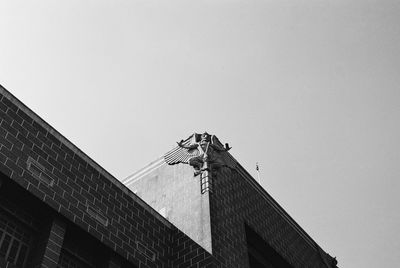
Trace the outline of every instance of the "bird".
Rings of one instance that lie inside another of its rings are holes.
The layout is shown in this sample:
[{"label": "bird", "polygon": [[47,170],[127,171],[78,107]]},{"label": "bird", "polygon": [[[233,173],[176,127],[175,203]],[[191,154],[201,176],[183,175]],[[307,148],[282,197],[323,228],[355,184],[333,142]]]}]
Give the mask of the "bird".
[{"label": "bird", "polygon": [[225,150],[228,151],[232,148],[231,146],[230,148],[228,143],[225,143]]}]

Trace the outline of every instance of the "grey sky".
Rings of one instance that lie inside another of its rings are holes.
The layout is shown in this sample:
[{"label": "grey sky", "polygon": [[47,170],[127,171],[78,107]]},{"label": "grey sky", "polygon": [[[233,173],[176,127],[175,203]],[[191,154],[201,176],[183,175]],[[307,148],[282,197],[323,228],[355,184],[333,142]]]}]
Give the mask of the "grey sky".
[{"label": "grey sky", "polygon": [[172,148],[176,142],[195,132],[208,131],[233,146],[232,153],[251,174],[255,175],[255,161],[260,163],[262,185],[325,250],[338,257],[340,267],[397,267],[400,260],[400,142],[400,1],[294,1],[209,0],[190,1],[122,0],[16,1],[0,0],[0,83],[90,156],[118,178],[122,179]]}]

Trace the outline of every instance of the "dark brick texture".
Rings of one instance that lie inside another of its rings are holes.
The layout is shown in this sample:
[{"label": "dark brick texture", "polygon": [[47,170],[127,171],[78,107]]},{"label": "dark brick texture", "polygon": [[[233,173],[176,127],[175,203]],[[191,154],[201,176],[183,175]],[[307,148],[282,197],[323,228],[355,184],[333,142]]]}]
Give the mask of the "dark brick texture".
[{"label": "dark brick texture", "polygon": [[[26,193],[45,203],[53,211],[56,218],[50,221],[49,228],[42,233],[40,245],[44,248],[36,259],[35,267],[56,267],[59,257],[65,231],[71,225],[79,227],[116,255],[109,262],[109,267],[212,267],[216,265],[213,257],[166,220],[114,178],[4,89],[0,85],[0,171],[6,178],[22,187]],[[138,248],[138,243],[144,247],[146,252]]]},{"label": "dark brick texture", "polygon": [[233,268],[234,267],[249,267],[245,228],[245,224],[250,227],[260,235],[281,256],[294,267],[327,267],[320,255],[315,243],[279,206],[243,169],[238,171],[233,171],[227,168],[223,168],[218,171],[214,180],[214,192],[210,196],[212,232],[213,254],[217,260],[221,262],[221,267]]}]

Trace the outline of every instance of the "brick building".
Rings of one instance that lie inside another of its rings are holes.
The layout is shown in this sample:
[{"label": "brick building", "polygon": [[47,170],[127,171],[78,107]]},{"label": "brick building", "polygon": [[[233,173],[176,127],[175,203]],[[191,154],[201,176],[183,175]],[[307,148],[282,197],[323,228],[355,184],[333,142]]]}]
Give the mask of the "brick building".
[{"label": "brick building", "polygon": [[[194,134],[163,157],[124,180],[124,185],[91,159],[6,90],[0,87],[0,267],[65,267],[69,268],[104,267],[114,268],[171,267],[336,267],[335,260],[322,250],[240,165],[214,136],[209,136],[207,141],[200,135]],[[210,147],[204,151],[205,141]]]}]

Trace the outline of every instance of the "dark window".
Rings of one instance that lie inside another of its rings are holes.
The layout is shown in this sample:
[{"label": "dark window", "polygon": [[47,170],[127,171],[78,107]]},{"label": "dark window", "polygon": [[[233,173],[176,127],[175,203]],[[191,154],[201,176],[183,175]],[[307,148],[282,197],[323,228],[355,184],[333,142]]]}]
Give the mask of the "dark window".
[{"label": "dark window", "polygon": [[12,263],[18,267],[25,267],[26,261],[29,251],[32,238],[32,234],[26,229],[21,226],[16,222],[12,220],[4,215],[0,213],[0,257],[11,263]]},{"label": "dark window", "polygon": [[292,268],[292,266],[274,249],[259,235],[252,229],[249,226],[245,225],[246,237],[248,250],[249,264],[249,268]]},{"label": "dark window", "polygon": [[59,264],[58,263],[58,268],[89,268],[93,267],[93,266],[89,264],[84,260],[70,252],[66,251],[68,250],[63,250],[60,255]]},{"label": "dark window", "polygon": [[60,256],[58,264],[58,268],[102,268],[106,267],[106,263],[108,263],[110,251],[99,241],[83,230],[73,225],[69,225],[66,231]]}]

